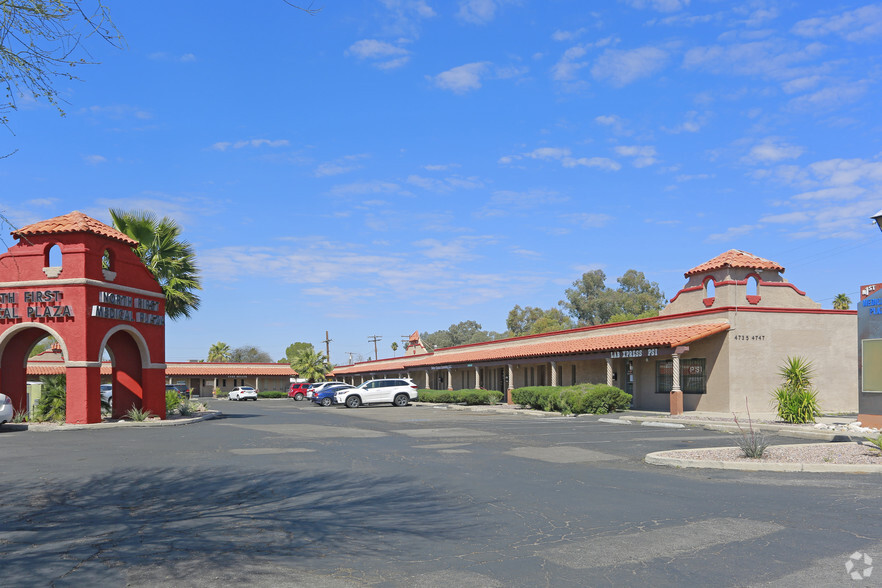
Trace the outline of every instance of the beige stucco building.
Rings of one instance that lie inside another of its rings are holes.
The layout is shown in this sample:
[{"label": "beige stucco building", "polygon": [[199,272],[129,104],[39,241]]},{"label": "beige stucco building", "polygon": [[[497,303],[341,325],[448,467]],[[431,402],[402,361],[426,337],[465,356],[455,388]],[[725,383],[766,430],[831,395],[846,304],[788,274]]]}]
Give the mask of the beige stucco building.
[{"label": "beige stucco building", "polygon": [[393,376],[409,376],[421,387],[439,389],[489,388],[505,392],[526,385],[564,386],[579,383],[609,383],[632,394],[635,409],[669,410],[673,391],[681,390],[683,409],[688,411],[743,412],[748,402],[752,412],[770,412],[772,392],[781,381],[778,370],[788,356],[801,356],[813,362],[821,409],[826,412],[852,412],[857,410],[857,380],[856,311],[825,310],[782,276],[783,266],[743,251],[731,250],[686,272],[687,283],[671,300],[658,317],[442,349],[426,353],[417,336],[412,337],[405,356],[335,368],[335,377],[356,384],[369,379]]}]

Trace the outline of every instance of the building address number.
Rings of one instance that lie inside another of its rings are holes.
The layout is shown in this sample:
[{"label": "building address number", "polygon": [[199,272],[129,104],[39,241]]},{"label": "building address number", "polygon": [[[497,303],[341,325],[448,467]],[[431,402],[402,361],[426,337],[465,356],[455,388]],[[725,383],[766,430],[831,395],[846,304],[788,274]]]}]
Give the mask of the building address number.
[{"label": "building address number", "polygon": [[734,340],[739,341],[763,341],[765,337],[764,335],[739,335],[734,335]]}]

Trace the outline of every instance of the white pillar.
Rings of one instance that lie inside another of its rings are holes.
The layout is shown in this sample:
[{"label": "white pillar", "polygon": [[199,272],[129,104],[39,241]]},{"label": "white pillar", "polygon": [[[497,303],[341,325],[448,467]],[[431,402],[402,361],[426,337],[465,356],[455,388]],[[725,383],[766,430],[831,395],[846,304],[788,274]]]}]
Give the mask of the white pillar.
[{"label": "white pillar", "polygon": [[676,353],[672,355],[672,392],[681,392],[681,385],[680,378],[681,380],[680,365],[680,356]]},{"label": "white pillar", "polygon": [[476,389],[480,389],[481,387],[480,368],[476,366],[475,369],[475,387]]},{"label": "white pillar", "polygon": [[552,361],[550,362],[551,376],[551,386],[558,386],[558,380],[557,367],[556,363]]},{"label": "white pillar", "polygon": [[452,369],[448,367],[447,372],[447,389],[451,391],[453,390],[452,375]]},{"label": "white pillar", "polygon": [[430,373],[427,369],[425,372],[425,385],[426,389],[431,389],[430,380]]},{"label": "white pillar", "polygon": [[506,394],[508,403],[512,403],[511,393],[514,387],[514,373],[512,364],[508,364],[507,366],[508,382]]},{"label": "white pillar", "polygon": [[611,358],[606,358],[606,382],[608,386],[613,386],[613,364]]}]

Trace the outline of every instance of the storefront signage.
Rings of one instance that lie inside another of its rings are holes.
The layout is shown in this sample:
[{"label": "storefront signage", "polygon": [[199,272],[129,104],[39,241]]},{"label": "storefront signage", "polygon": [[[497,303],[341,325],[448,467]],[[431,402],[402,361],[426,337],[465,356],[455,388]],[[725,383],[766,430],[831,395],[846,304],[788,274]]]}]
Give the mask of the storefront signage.
[{"label": "storefront signage", "polygon": [[20,302],[25,302],[24,315],[30,319],[57,318],[74,317],[72,306],[61,304],[63,297],[63,291],[57,290],[30,290],[21,292],[0,292],[0,321],[9,320],[22,320],[22,314],[16,305]]},{"label": "storefront signage", "polygon": [[654,357],[658,356],[658,348],[650,348],[646,349],[626,350],[610,352],[610,359],[627,358],[631,358]]},{"label": "storefront signage", "polygon": [[[93,305],[91,311],[91,316],[96,317],[135,322],[152,325],[164,325],[165,316],[161,314],[152,314],[142,311],[159,311],[159,302],[155,300],[137,298],[110,292],[99,292],[99,303],[129,308],[114,308],[102,305]],[[138,312],[131,310],[133,306]]]},{"label": "storefront signage", "polygon": [[861,307],[868,308],[868,315],[882,315],[882,299],[876,298],[866,298],[859,303]]}]

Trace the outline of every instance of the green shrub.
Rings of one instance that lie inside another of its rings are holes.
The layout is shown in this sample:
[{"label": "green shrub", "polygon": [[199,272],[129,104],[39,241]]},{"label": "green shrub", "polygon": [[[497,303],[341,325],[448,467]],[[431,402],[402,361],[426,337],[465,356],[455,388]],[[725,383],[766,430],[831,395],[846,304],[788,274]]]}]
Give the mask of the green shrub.
[{"label": "green shrub", "polygon": [[287,393],[280,391],[261,391],[257,393],[259,398],[266,398],[270,399],[275,398],[287,398]]},{"label": "green shrub", "polygon": [[175,391],[168,390],[165,392],[166,410],[167,414],[174,412],[181,405],[183,401],[179,393]]},{"label": "green shrub", "polygon": [[147,410],[143,410],[138,408],[132,408],[126,412],[126,416],[131,420],[136,422],[140,422],[145,421],[151,417],[154,416],[151,411]]},{"label": "green shrub", "polygon": [[874,438],[872,437],[866,437],[866,440],[873,445],[874,448],[882,452],[882,434],[881,434]]},{"label": "green shrub", "polygon": [[490,405],[498,403],[503,397],[503,393],[495,390],[486,390],[468,389],[451,391],[443,390],[432,390],[422,389],[418,391],[418,401],[424,402],[441,403],[464,403],[468,405]]},{"label": "green shrub", "polygon": [[539,410],[560,412],[564,414],[604,414],[626,409],[630,406],[631,396],[617,388],[603,384],[581,384],[576,386],[564,387],[543,386],[519,388],[512,391],[512,398],[513,402]]},{"label": "green shrub", "polygon": [[816,417],[820,415],[820,406],[811,380],[814,372],[812,362],[800,357],[788,357],[785,362],[779,369],[779,374],[784,381],[783,385],[775,389],[772,395],[778,418],[788,423],[801,424],[815,422]]},{"label": "green shrub", "polygon": [[65,375],[54,375],[52,376],[45,376],[41,378],[43,385],[41,397],[35,408],[35,421],[39,422],[44,421],[64,421],[66,416],[66,379]]}]

